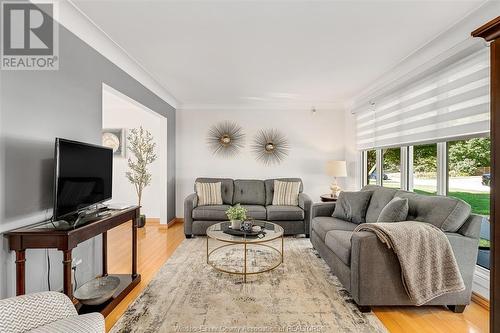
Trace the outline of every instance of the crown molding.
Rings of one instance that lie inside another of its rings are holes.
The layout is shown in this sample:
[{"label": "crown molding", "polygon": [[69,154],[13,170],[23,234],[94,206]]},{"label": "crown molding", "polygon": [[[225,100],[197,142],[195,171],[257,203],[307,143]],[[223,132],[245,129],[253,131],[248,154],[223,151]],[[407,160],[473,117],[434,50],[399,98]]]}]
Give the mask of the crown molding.
[{"label": "crown molding", "polygon": [[59,7],[59,13],[58,22],[110,61],[135,79],[160,98],[176,109],[179,104],[175,97],[166,90],[153,75],[96,24],[70,0],[55,0]]},{"label": "crown molding", "polygon": [[341,102],[321,103],[310,103],[298,102],[296,103],[288,102],[286,103],[249,103],[233,104],[203,103],[184,103],[179,106],[179,110],[196,110],[213,111],[228,110],[241,111],[264,110],[275,111],[298,110],[303,110],[312,111],[313,108],[319,111],[322,110],[345,110],[345,104]]}]

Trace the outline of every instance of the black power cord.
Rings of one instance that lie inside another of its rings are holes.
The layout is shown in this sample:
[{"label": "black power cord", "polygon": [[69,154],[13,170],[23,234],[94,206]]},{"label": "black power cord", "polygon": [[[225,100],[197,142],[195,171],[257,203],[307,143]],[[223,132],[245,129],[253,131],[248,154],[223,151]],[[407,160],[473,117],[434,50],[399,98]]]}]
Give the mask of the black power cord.
[{"label": "black power cord", "polygon": [[75,292],[78,287],[78,283],[76,278],[76,274],[77,266],[73,266],[72,268],[73,272],[73,276],[75,284],[74,290]]}]

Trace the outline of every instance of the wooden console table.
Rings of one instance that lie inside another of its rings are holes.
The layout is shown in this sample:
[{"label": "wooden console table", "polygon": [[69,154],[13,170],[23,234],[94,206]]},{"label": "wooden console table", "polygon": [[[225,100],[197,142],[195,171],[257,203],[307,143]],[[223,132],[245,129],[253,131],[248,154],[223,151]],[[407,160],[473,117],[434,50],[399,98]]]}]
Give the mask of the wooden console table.
[{"label": "wooden console table", "polygon": [[[141,277],[137,272],[137,228],[140,215],[140,207],[136,206],[118,211],[109,211],[110,215],[74,228],[63,222],[46,222],[19,228],[5,234],[9,241],[10,250],[16,251],[16,295],[25,295],[25,266],[26,258],[25,253],[26,249],[43,249],[54,248],[63,252],[63,292],[77,304],[78,312],[88,312],[97,311],[105,315],[109,314],[114,307],[140,282]],[[95,307],[81,306],[73,297],[72,274],[72,251],[80,243],[96,236],[102,233],[102,276],[108,275],[107,266],[107,231],[129,221],[132,221],[132,251],[131,274],[119,274],[113,275],[120,278],[121,284],[112,299],[100,306]]]}]

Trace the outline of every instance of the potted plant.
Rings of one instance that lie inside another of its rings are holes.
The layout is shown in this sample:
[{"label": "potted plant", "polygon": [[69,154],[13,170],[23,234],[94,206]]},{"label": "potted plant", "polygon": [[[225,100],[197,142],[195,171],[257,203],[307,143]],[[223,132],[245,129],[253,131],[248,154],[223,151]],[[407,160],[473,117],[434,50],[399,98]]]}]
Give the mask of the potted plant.
[{"label": "potted plant", "polygon": [[246,214],[248,210],[240,205],[241,204],[237,204],[227,209],[226,212],[225,212],[228,218],[231,222],[231,228],[234,230],[239,230],[241,227],[242,222],[246,220],[247,218]]},{"label": "potted plant", "polygon": [[[149,185],[151,184],[152,176],[148,169],[148,165],[156,160],[156,155],[154,151],[156,144],[153,140],[153,135],[142,127],[133,129],[132,129],[127,137],[128,143],[128,150],[132,153],[134,158],[128,157],[128,166],[130,171],[126,172],[126,176],[130,182],[134,185],[138,199],[138,205],[141,206],[143,190]],[[146,216],[142,213],[137,227],[143,227],[146,222]]]}]

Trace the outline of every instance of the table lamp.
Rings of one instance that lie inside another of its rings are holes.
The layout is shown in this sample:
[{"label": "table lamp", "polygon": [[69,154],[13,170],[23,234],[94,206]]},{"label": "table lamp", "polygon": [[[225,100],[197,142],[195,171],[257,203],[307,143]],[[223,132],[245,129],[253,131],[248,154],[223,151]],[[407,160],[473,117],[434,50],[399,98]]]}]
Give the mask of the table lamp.
[{"label": "table lamp", "polygon": [[346,162],[347,161],[339,161],[333,160],[327,162],[326,169],[327,175],[330,176],[334,177],[334,180],[330,187],[332,195],[332,198],[336,199],[341,191],[341,187],[338,185],[337,181],[337,177],[347,177]]}]

